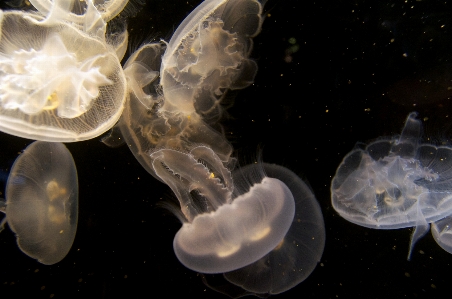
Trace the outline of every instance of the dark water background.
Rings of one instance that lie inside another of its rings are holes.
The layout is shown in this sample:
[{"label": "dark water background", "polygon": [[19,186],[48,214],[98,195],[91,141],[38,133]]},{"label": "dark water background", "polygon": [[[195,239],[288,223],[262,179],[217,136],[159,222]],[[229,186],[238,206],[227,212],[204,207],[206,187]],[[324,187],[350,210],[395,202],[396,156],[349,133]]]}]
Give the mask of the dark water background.
[{"label": "dark water background", "polygon": [[[381,136],[391,136],[399,133],[409,112],[417,111],[424,124],[426,141],[438,144],[452,144],[452,4],[447,1],[379,1],[349,0],[322,1],[270,0],[265,7],[267,16],[260,35],[256,37],[252,56],[257,62],[259,70],[253,85],[237,93],[222,125],[240,163],[245,164],[255,158],[258,148],[263,149],[263,161],[284,165],[307,181],[315,193],[323,212],[326,230],[326,246],[321,262],[309,278],[278,298],[443,298],[447,297],[452,276],[452,256],[439,247],[429,233],[417,243],[410,262],[406,261],[411,229],[390,230],[386,231],[363,228],[345,221],[335,213],[330,204],[330,183],[341,160],[359,142],[366,142]],[[181,225],[176,218],[156,204],[173,197],[171,190],[148,174],[135,159],[127,147],[108,148],[96,138],[88,141],[67,144],[77,165],[79,181],[79,217],[78,230],[72,249],[64,260],[52,266],[44,266],[23,254],[17,247],[14,234],[7,227],[0,235],[0,298],[17,298],[25,295],[35,298],[157,298],[165,297],[188,298],[227,298],[203,285],[200,275],[182,266],[173,253],[172,240]],[[179,24],[201,1],[187,0],[148,0],[142,11],[129,21],[131,45],[138,45],[145,38],[168,39]],[[7,173],[18,154],[33,141],[0,133],[0,189],[3,193]]]}]

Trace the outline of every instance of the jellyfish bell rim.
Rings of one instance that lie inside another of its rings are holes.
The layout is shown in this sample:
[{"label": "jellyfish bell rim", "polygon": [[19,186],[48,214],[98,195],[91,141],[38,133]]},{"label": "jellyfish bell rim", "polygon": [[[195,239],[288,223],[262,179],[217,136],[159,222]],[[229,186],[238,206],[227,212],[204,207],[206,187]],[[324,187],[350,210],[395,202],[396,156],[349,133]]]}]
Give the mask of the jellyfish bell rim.
[{"label": "jellyfish bell rim", "polygon": [[[203,229],[197,225],[202,226],[214,217],[219,217],[230,213],[241,206],[246,208],[246,202],[250,203],[249,196],[245,194],[236,198],[232,203],[228,203],[221,206],[215,211],[201,214],[194,218],[193,223],[184,223],[175,236],[173,242],[173,248],[177,258],[183,265],[192,270],[202,273],[211,274],[229,272],[246,266],[253,263],[266,255],[276,247],[284,238],[292,224],[295,213],[295,202],[287,186],[278,179],[270,178],[264,178],[266,182],[270,181],[279,185],[286,196],[276,217],[271,218],[272,222],[269,226],[277,228],[265,231],[266,234],[261,238],[254,240],[248,236],[240,236],[241,232],[233,234],[241,240],[240,246],[232,244],[230,252],[215,253],[213,249],[208,254],[197,254],[193,250],[189,253],[180,248],[179,244],[181,239],[186,238],[186,234],[195,229]],[[257,189],[256,184],[250,188],[250,194],[253,188]],[[275,225],[273,222],[279,220],[283,219]],[[241,261],[235,263],[236,258]],[[257,199],[257,204],[262,204]],[[255,227],[259,227],[259,222]],[[266,238],[267,242],[263,242]],[[283,235],[281,237],[274,237]],[[243,238],[248,237],[248,239]]]},{"label": "jellyfish bell rim", "polygon": [[[89,140],[97,137],[103,134],[113,127],[120,118],[124,108],[124,104],[121,109],[117,111],[114,115],[109,118],[109,121],[104,123],[99,127],[94,130],[81,133],[76,133],[72,131],[62,129],[43,125],[35,125],[31,123],[26,123],[12,117],[6,117],[0,114],[0,131],[8,134],[27,139],[48,142],[61,142],[65,143]],[[19,124],[21,125],[21,130],[17,129]],[[52,132],[52,136],[48,134]]]}]

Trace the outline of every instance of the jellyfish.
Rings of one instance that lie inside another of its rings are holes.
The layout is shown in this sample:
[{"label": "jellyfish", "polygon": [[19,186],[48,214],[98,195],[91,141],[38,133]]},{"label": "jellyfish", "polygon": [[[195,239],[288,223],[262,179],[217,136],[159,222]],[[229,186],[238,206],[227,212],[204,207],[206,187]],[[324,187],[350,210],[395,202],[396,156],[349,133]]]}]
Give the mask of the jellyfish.
[{"label": "jellyfish", "polygon": [[432,223],[431,231],[434,238],[438,245],[446,251],[452,254],[452,215],[449,216],[439,220]]},{"label": "jellyfish", "polygon": [[[38,13],[18,11],[0,12],[0,131],[17,136],[37,140],[59,142],[71,142],[94,138],[111,128],[118,120],[122,112],[126,96],[126,81],[118,57],[123,51],[125,37],[119,38],[114,45],[107,44],[105,35],[106,25],[93,5],[91,1],[87,1],[91,16],[84,27],[56,18],[46,17]],[[55,1],[60,4],[66,1]]]},{"label": "jellyfish", "polygon": [[295,201],[295,214],[290,227],[288,231],[275,248],[257,261],[240,269],[222,274],[228,281],[250,292],[257,294],[277,294],[287,291],[302,282],[313,272],[323,253],[326,237],[323,216],[319,205],[311,189],[294,173],[285,167],[273,164],[259,162],[244,167],[234,171],[233,176],[235,189],[234,196],[248,193],[251,187],[267,178],[273,178],[279,180],[288,187]]},{"label": "jellyfish", "polygon": [[195,112],[201,115],[205,118],[214,119],[221,116],[221,102],[227,90],[240,89],[246,87],[252,83],[257,70],[257,64],[248,57],[253,45],[252,40],[260,31],[263,20],[262,15],[262,5],[256,0],[208,0],[203,2],[182,22],[173,35],[162,58],[160,73],[160,82],[165,99],[161,109],[173,114],[181,113],[189,115]]},{"label": "jellyfish", "polygon": [[452,148],[420,143],[422,127],[421,121],[416,118],[417,113],[413,112],[408,115],[401,135],[397,137],[382,139],[373,142],[364,147],[359,146],[344,157],[331,183],[331,198],[333,207],[342,217],[351,222],[366,227],[380,229],[394,229],[410,227],[415,227],[411,237],[408,259],[417,240],[423,236],[429,229],[429,224],[452,214],[452,189],[449,184],[452,177]]},{"label": "jellyfish", "polygon": [[22,252],[46,265],[52,265],[62,260],[68,253],[73,243],[76,233],[78,214],[78,184],[76,167],[71,154],[63,144],[37,141],[27,147],[14,163],[7,181],[6,190],[6,201],[0,202],[0,210],[6,214],[0,226],[1,231],[6,222],[16,235],[18,245]]},{"label": "jellyfish", "polygon": [[[155,173],[175,192],[180,204],[179,217],[184,223],[175,236],[173,244],[174,252],[181,263],[188,268],[203,273],[226,273],[225,278],[247,290],[258,293],[279,293],[289,289],[303,280],[313,271],[323,252],[325,237],[323,218],[319,206],[310,190],[295,174],[280,166],[264,164],[263,168],[270,176],[265,175],[254,166],[247,167],[234,176],[235,184],[229,170],[224,167],[221,161],[209,147],[197,146],[187,153],[169,149],[161,149],[151,154]],[[282,273],[289,273],[285,277]]]}]

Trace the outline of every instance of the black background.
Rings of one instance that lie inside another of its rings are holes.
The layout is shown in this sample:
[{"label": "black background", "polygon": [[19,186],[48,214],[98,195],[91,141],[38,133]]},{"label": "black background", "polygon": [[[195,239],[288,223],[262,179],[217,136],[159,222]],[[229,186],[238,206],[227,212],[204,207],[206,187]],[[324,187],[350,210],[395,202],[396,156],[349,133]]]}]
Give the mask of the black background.
[{"label": "black background", "polygon": [[[452,83],[452,6],[446,1],[381,1],[345,0],[325,1],[271,0],[265,5],[266,17],[260,36],[256,37],[252,56],[260,67],[254,84],[236,94],[228,117],[222,121],[226,136],[233,146],[239,163],[244,164],[255,159],[258,148],[262,149],[264,161],[285,166],[307,181],[315,193],[323,212],[326,230],[326,246],[321,262],[307,280],[277,297],[284,298],[442,298],[448,295],[452,273],[452,256],[439,247],[429,233],[416,244],[411,261],[406,261],[411,229],[389,230],[372,230],[354,225],[341,218],[332,208],[330,202],[330,183],[341,160],[359,142],[367,142],[378,137],[398,135],[409,112],[418,111],[425,128],[424,141],[439,144],[450,144],[452,133],[451,109]],[[178,297],[191,298],[227,298],[203,285],[200,275],[182,266],[173,253],[172,240],[180,225],[178,219],[157,204],[173,197],[171,190],[148,174],[135,159],[127,147],[108,148],[96,138],[88,141],[67,144],[77,165],[79,181],[79,220],[77,233],[72,249],[64,260],[52,266],[44,266],[22,253],[17,247],[14,234],[7,227],[0,235],[0,298],[11,298],[26,295],[36,298],[140,298]],[[130,46],[132,51],[144,40],[169,39],[178,25],[201,1],[185,0],[149,0],[137,16],[129,19]],[[18,154],[33,141],[0,133],[0,175],[2,192],[10,168]]]}]

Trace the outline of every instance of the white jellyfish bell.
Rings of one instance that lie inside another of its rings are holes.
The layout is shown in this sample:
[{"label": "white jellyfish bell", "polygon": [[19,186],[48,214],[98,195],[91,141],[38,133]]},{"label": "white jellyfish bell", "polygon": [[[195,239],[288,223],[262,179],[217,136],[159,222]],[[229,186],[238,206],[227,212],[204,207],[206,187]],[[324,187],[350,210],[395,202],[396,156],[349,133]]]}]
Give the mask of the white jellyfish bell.
[{"label": "white jellyfish bell", "polygon": [[[254,166],[245,168],[233,177],[238,181],[233,184],[232,176],[212,150],[204,146],[197,146],[188,153],[167,149],[159,150],[151,154],[155,173],[173,190],[180,202],[181,218],[184,222],[174,239],[173,245],[175,253],[180,262],[190,269],[203,273],[224,273],[227,280],[251,292],[275,294],[286,291],[305,279],[313,271],[323,252],[325,237],[323,218],[319,206],[310,190],[295,174],[284,168],[276,165]],[[272,176],[265,176],[262,170],[271,172]],[[279,277],[280,273],[291,273],[285,277]],[[253,279],[244,279],[245,275]]]},{"label": "white jellyfish bell", "polygon": [[[12,11],[0,11],[0,130],[16,136],[43,141],[68,142],[90,139],[102,134],[116,123],[122,112],[125,100],[126,82],[117,54],[123,51],[121,40],[115,45],[107,44],[105,34],[105,23],[89,0],[88,9],[92,17],[82,30],[78,25],[50,15],[46,17],[34,12]],[[66,6],[62,5],[54,9],[60,12]]]},{"label": "white jellyfish bell", "polygon": [[16,235],[17,243],[22,252],[44,264],[49,265],[59,262],[67,255],[73,243],[76,234],[78,214],[78,184],[76,167],[71,154],[63,144],[37,141],[27,147],[14,163],[7,181],[6,190],[6,201],[0,201],[0,210],[7,215],[0,224],[0,232],[6,223]]}]

